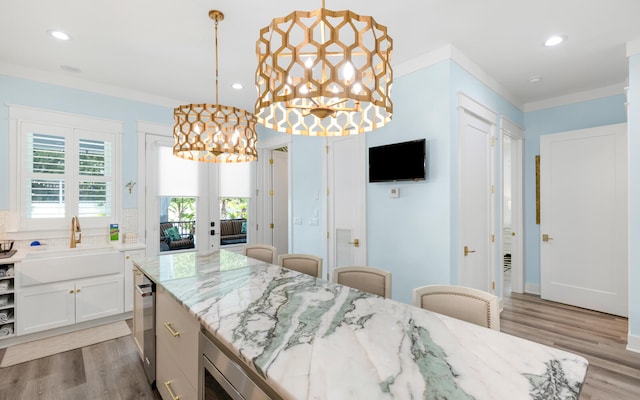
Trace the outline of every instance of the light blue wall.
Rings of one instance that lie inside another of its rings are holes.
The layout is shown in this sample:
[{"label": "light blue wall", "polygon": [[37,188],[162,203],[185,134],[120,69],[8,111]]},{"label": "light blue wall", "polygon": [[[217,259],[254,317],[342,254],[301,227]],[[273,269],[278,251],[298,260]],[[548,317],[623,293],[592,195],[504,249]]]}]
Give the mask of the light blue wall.
[{"label": "light blue wall", "polygon": [[524,190],[525,212],[524,218],[525,228],[525,284],[530,286],[531,290],[539,291],[540,279],[540,228],[535,222],[535,156],[540,154],[540,139],[541,135],[627,122],[624,103],[625,103],[625,95],[618,95],[551,108],[525,113],[525,122],[526,130],[525,134],[524,169]]},{"label": "light blue wall", "polygon": [[[459,246],[457,178],[458,170],[458,94],[463,93],[496,112],[497,116],[493,123],[498,127],[500,116],[505,116],[517,125],[523,125],[523,115],[521,111],[479,81],[453,61],[444,61],[396,79],[393,87],[394,113],[393,120],[390,124],[367,135],[367,147],[421,138],[426,138],[428,142],[428,177],[425,182],[368,184],[367,191],[368,264],[389,270],[393,273],[393,298],[410,304],[412,289],[418,286],[436,283],[459,283],[458,266]],[[400,188],[400,198],[389,198],[389,190],[392,186]],[[496,163],[501,163],[499,148]],[[499,267],[496,263],[496,275]]]},{"label": "light blue wall", "polygon": [[628,142],[629,150],[629,257],[630,269],[629,280],[630,284],[629,293],[630,310],[629,315],[629,331],[635,338],[637,350],[640,346],[640,53],[629,58],[629,134]]},{"label": "light blue wall", "polygon": [[[9,185],[9,163],[8,159],[9,141],[8,105],[19,105],[77,114],[120,121],[124,122],[122,145],[124,149],[123,160],[122,180],[123,184],[131,180],[137,180],[137,121],[145,121],[168,125],[172,125],[172,110],[168,108],[70,88],[12,77],[0,75],[0,187],[6,188],[0,191],[0,210],[9,210],[9,194],[7,189]],[[137,208],[137,191],[132,195],[123,189],[122,208]]]},{"label": "light blue wall", "polygon": [[[396,79],[393,88],[394,113],[392,121],[384,127],[366,135],[367,147],[422,138],[427,139],[427,180],[419,182],[367,183],[367,221],[368,265],[392,271],[392,295],[395,300],[411,303],[411,290],[416,286],[438,282],[448,282],[450,271],[450,162],[450,135],[451,129],[449,116],[451,99],[449,90],[450,70],[449,62],[442,62],[433,66]],[[400,188],[400,197],[390,199],[389,190],[395,187]]]},{"label": "light blue wall", "polygon": [[[291,179],[290,186],[291,190],[292,214],[294,220],[299,219],[301,224],[293,224],[292,234],[293,240],[293,247],[289,252],[311,254],[322,257],[326,254],[326,230],[327,232],[325,209],[326,193],[324,181],[324,149],[325,141],[322,137],[296,136],[292,137],[291,150]],[[319,225],[312,225],[311,220],[317,218]]]}]

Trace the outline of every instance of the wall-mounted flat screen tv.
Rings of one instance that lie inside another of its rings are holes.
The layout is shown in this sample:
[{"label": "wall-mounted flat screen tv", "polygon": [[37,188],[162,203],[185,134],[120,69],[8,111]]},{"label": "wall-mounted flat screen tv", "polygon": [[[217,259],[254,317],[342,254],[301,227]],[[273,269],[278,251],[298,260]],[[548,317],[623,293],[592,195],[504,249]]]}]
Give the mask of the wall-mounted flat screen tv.
[{"label": "wall-mounted flat screen tv", "polygon": [[411,141],[397,143],[373,147],[369,147],[369,182],[413,181],[426,180],[426,139],[420,139]]}]

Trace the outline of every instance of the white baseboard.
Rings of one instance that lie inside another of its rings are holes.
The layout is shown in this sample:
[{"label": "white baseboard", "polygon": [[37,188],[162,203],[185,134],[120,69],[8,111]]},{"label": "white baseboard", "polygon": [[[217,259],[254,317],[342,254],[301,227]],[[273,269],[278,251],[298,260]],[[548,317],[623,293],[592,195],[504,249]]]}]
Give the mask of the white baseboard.
[{"label": "white baseboard", "polygon": [[525,283],[525,293],[540,295],[540,285],[538,284]]},{"label": "white baseboard", "polygon": [[640,337],[639,335],[635,335],[629,334],[628,336],[626,349],[635,352],[640,353]]}]

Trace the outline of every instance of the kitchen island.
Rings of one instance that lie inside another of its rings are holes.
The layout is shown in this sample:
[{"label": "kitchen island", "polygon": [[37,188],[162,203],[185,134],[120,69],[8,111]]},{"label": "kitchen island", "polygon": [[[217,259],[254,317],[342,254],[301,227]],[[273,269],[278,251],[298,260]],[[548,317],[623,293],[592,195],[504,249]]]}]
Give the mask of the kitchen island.
[{"label": "kitchen island", "polygon": [[207,255],[199,255],[195,252],[155,257],[134,264],[187,310],[209,334],[258,374],[276,393],[287,399],[558,399],[577,399],[589,365],[583,357],[492,330],[474,325],[389,299],[383,298],[223,250]]}]

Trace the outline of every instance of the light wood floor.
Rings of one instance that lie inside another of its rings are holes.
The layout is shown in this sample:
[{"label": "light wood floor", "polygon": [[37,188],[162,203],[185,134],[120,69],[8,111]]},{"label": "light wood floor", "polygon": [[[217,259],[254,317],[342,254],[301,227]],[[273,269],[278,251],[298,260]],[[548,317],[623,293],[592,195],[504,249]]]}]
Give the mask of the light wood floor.
[{"label": "light wood floor", "polygon": [[[523,294],[512,294],[505,297],[504,308],[501,317],[501,331],[585,356],[590,362],[586,380],[581,393],[580,400],[640,400],[640,354],[626,351],[627,319],[542,300],[538,296]],[[50,399],[75,400],[105,400],[160,399],[158,392],[149,388],[131,335],[83,348],[6,368],[0,369],[0,400],[46,400]]]},{"label": "light wood floor", "polygon": [[580,400],[635,400],[640,399],[640,354],[625,350],[628,331],[628,320],[624,318],[543,300],[538,296],[513,293],[509,296],[505,296],[504,309],[501,315],[501,331],[510,334],[579,354],[587,358],[590,364],[587,373],[587,377],[581,393]]},{"label": "light wood floor", "polygon": [[[129,400],[140,399],[161,400],[159,393],[151,388],[148,383],[132,337],[130,335],[116,339],[5,368],[0,368],[0,400]],[[0,350],[0,359],[5,351]]]}]

